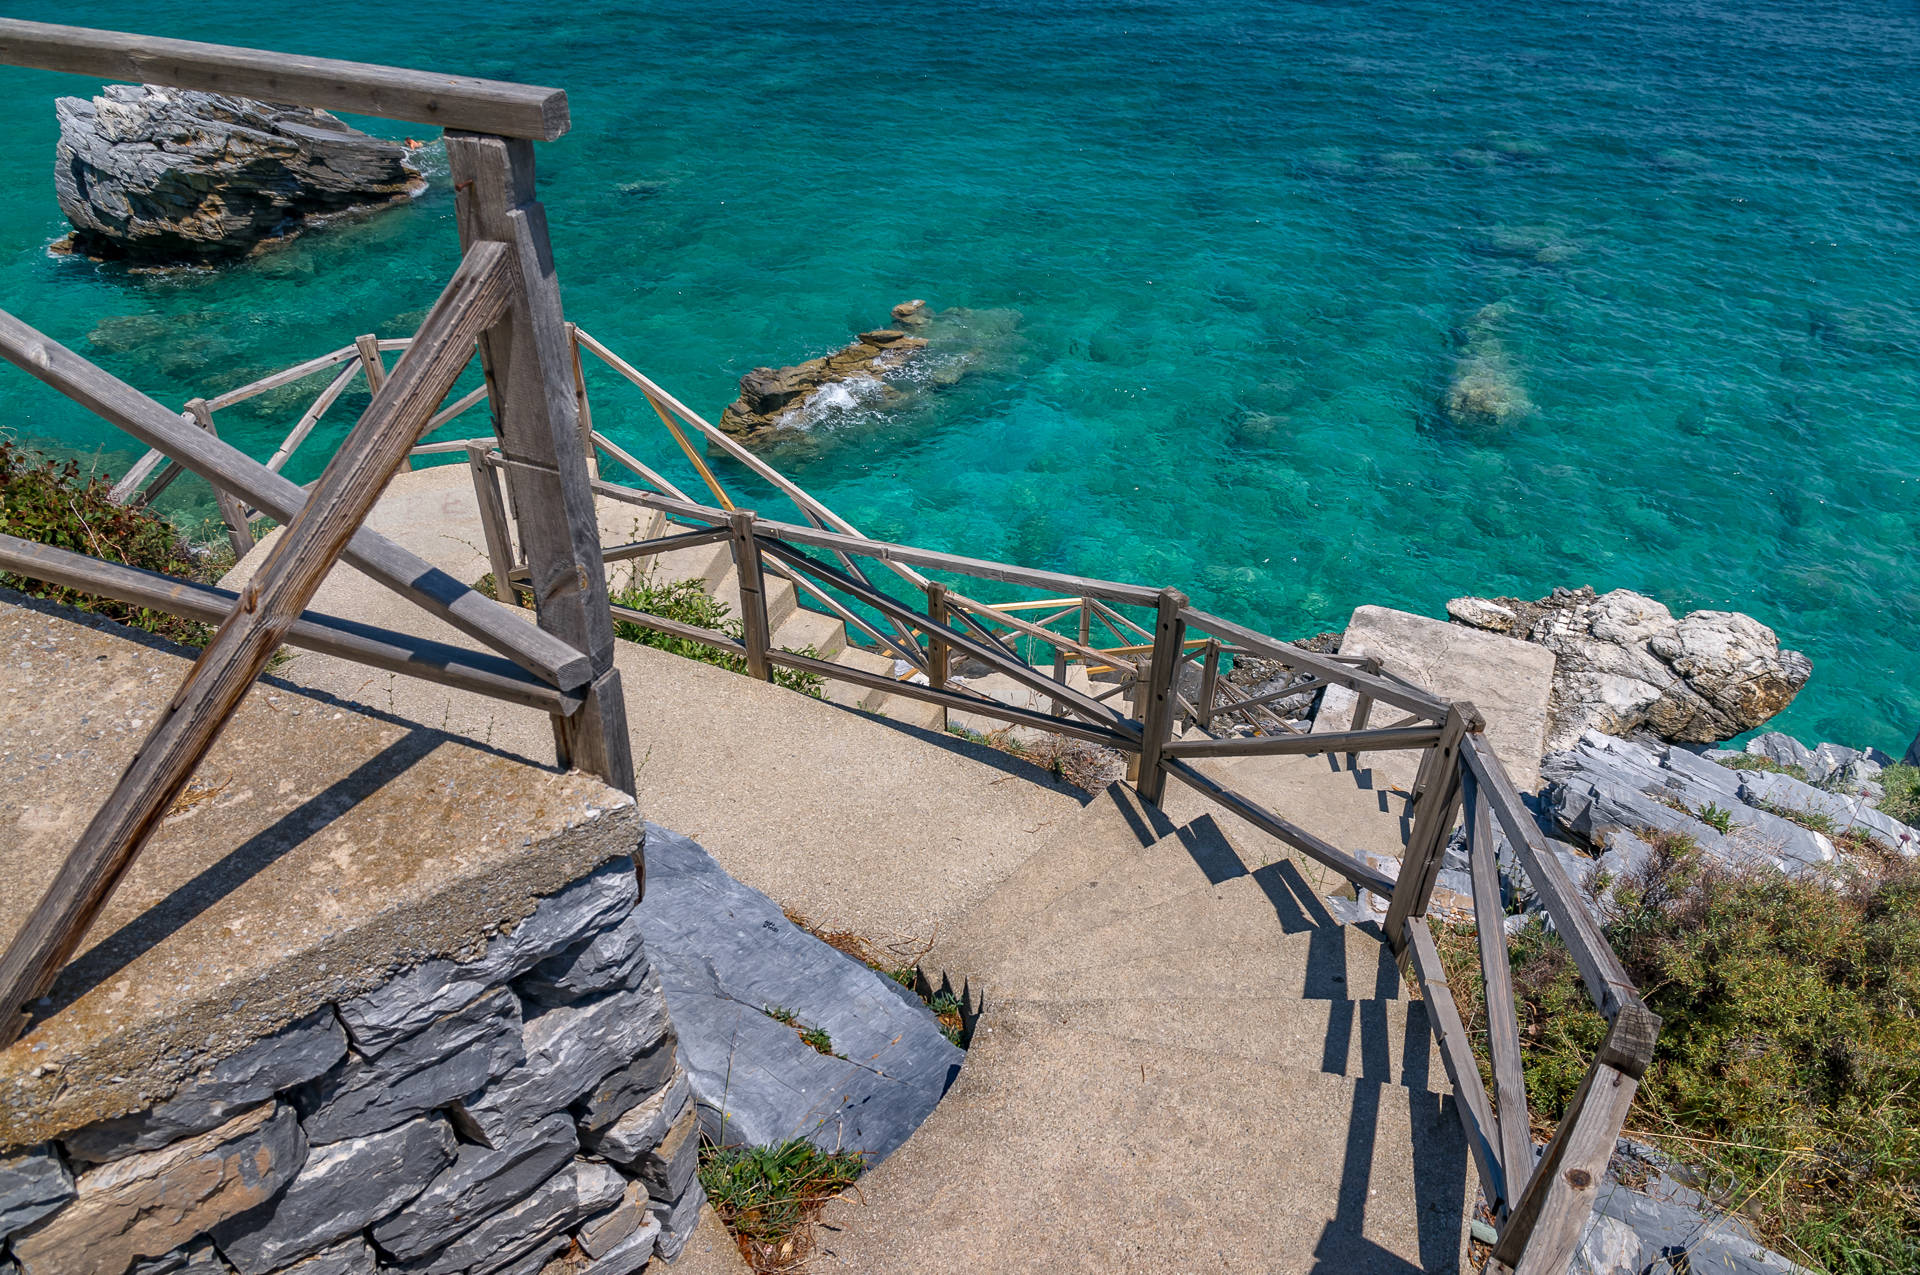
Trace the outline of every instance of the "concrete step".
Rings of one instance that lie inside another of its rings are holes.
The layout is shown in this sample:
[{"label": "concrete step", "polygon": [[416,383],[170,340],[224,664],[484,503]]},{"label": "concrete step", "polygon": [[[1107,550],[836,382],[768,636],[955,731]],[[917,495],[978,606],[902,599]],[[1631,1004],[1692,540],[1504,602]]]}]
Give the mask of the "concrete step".
[{"label": "concrete step", "polygon": [[[944,711],[937,705],[848,682],[828,680],[825,696],[832,702],[845,703],[889,720],[925,730],[940,732],[945,728]],[[848,645],[834,656],[834,662],[867,672],[893,677],[898,667],[894,659],[867,649]]]},{"label": "concrete step", "polygon": [[1042,1004],[1058,1023],[1079,1032],[1118,1037],[1135,1043],[1219,1054],[1261,1064],[1445,1093],[1452,1092],[1422,1002],[1401,1000],[1312,1000],[1289,997],[1221,997],[1195,996],[1145,1002],[1133,999],[1021,1002],[1005,1011],[1018,1017]]},{"label": "concrete step", "polygon": [[1410,824],[1407,814],[1408,793],[1375,785],[1376,774],[1363,753],[1356,768],[1351,767],[1346,754],[1316,756],[1251,757],[1204,762],[1202,767],[1248,798],[1345,850],[1365,850],[1397,858],[1402,854]]},{"label": "concrete step", "polygon": [[1198,1271],[1458,1271],[1465,1255],[1469,1162],[1452,1098],[1405,1086],[1274,1066],[1208,1050],[1141,1041],[1073,1025],[1078,1007],[1042,1003],[1011,1008],[981,1023],[960,1081],[912,1139],[825,1212],[812,1270],[863,1273]]}]

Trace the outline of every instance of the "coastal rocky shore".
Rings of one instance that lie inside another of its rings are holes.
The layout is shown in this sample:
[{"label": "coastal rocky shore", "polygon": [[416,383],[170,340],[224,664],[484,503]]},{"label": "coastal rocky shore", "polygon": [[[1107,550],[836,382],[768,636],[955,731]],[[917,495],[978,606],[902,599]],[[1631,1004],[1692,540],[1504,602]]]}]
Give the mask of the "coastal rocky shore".
[{"label": "coastal rocky shore", "polygon": [[1709,745],[1756,728],[1788,706],[1812,674],[1812,662],[1802,653],[1783,650],[1773,630],[1739,612],[1700,610],[1676,619],[1664,604],[1623,588],[1598,596],[1590,586],[1574,590],[1559,588],[1543,599],[1460,597],[1447,602],[1447,612],[1455,622],[1545,646],[1557,657],[1548,712],[1547,753],[1571,749],[1589,729],[1613,736]]},{"label": "coastal rocky shore", "polygon": [[241,255],[313,217],[399,202],[424,189],[425,181],[409,160],[409,146],[373,138],[320,109],[279,105],[226,95],[145,85],[115,84],[93,99],[58,98],[55,107],[60,129],[55,166],[55,189],[62,210],[75,229],[70,248],[88,255],[195,261]]}]

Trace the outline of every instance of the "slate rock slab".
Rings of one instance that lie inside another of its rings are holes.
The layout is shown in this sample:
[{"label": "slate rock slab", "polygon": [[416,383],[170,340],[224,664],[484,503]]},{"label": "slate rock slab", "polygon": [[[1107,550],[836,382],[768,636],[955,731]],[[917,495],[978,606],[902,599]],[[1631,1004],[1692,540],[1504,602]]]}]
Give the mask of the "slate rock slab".
[{"label": "slate rock slab", "polygon": [[1707,1218],[1694,1209],[1667,1203],[1621,1186],[1609,1184],[1596,1197],[1593,1217],[1568,1269],[1574,1275],[1641,1275],[1648,1271],[1690,1271],[1732,1275],[1812,1275],[1803,1268],[1754,1240],[1745,1227],[1725,1218]]},{"label": "slate rock slab", "polygon": [[41,1144],[0,1156],[0,1235],[10,1234],[50,1214],[76,1196],[74,1182],[65,1165],[49,1144]]},{"label": "slate rock slab", "polygon": [[665,1087],[626,1113],[613,1125],[582,1138],[588,1150],[621,1165],[631,1166],[649,1154],[681,1120],[693,1095],[692,1084],[686,1072],[680,1070]]},{"label": "slate rock slab", "polygon": [[353,1052],[323,1075],[301,1087],[292,1094],[309,1139],[326,1144],[391,1128],[471,1092],[524,1061],[520,1001],[508,988],[497,988],[389,1047],[372,1062]]},{"label": "slate rock slab", "polygon": [[475,1144],[461,1145],[454,1160],[405,1209],[373,1227],[373,1238],[385,1252],[404,1261],[421,1257],[449,1243],[474,1222],[524,1197],[571,1162],[580,1147],[570,1115],[558,1112],[490,1148]]},{"label": "slate rock slab", "polygon": [[274,1197],[302,1169],[308,1150],[292,1107],[277,1103],[254,1109],[205,1134],[92,1169],[76,1179],[77,1197],[59,1212],[12,1238],[12,1253],[26,1275],[79,1275],[103,1270],[124,1271],[138,1258],[163,1256],[239,1216],[271,1209]]},{"label": "slate rock slab", "polygon": [[531,1002],[544,1007],[571,1003],[594,995],[636,986],[647,967],[639,920],[629,915],[628,919],[589,938],[578,941],[559,954],[542,960],[516,982],[516,989]]},{"label": "slate rock slab", "polygon": [[439,1252],[404,1265],[403,1269],[429,1275],[451,1275],[463,1271],[470,1275],[488,1275],[516,1262],[577,1223],[618,1205],[627,1191],[627,1180],[607,1165],[576,1159],[518,1202],[478,1222]]},{"label": "slate rock slab", "polygon": [[699,1225],[701,1213],[707,1202],[706,1192],[696,1177],[681,1197],[672,1201],[650,1200],[650,1210],[661,1228],[654,1248],[661,1258],[671,1261],[678,1257]]},{"label": "slate rock slab", "polygon": [[125,1275],[230,1275],[232,1269],[220,1255],[210,1240],[202,1238],[159,1258],[139,1261]]},{"label": "slate rock slab", "polygon": [[551,1008],[525,1024],[522,1034],[526,1060],[460,1101],[454,1108],[463,1125],[493,1145],[576,1101],[609,1075],[648,1051],[667,1034],[667,1009],[657,975],[651,969],[638,987],[610,993],[579,1004]]},{"label": "slate rock slab", "polygon": [[594,1138],[625,1118],[629,1112],[655,1095],[676,1073],[677,1037],[671,1027],[660,1041],[631,1063],[605,1077],[573,1106],[583,1140]]},{"label": "slate rock slab", "polygon": [[242,1275],[261,1275],[333,1246],[411,1201],[455,1157],[456,1139],[446,1116],[436,1113],[375,1135],[311,1148],[303,1168],[279,1200],[213,1228],[215,1242]]},{"label": "slate rock slab", "polygon": [[278,1275],[374,1275],[378,1268],[376,1255],[371,1245],[359,1234],[283,1269]]},{"label": "slate rock slab", "polygon": [[357,1051],[372,1059],[397,1042],[524,973],[543,960],[627,918],[639,893],[633,860],[622,855],[546,899],[510,933],[490,939],[483,955],[469,962],[431,959],[400,975],[373,992],[342,1004],[338,1010]]},{"label": "slate rock slab", "polygon": [[[645,929],[648,954],[658,970],[707,1134],[726,1143],[768,1145],[800,1135],[828,1148],[863,1151],[877,1164],[919,1126],[955,1079],[966,1055],[946,1040],[926,1006],[902,999],[885,978],[794,926],[768,897],[736,881],[698,844],[656,824],[647,824],[648,895],[636,908]],[[827,1032],[837,1057],[824,1056],[800,1041],[797,1032],[762,1012],[773,1005],[792,1012],[803,1025]]]},{"label": "slate rock slab", "polygon": [[103,1163],[159,1147],[218,1126],[241,1111],[266,1101],[278,1092],[322,1074],[346,1053],[346,1035],[329,1005],[235,1055],[212,1065],[175,1093],[168,1101],[142,1112],[94,1123],[61,1137],[68,1155],[81,1162]]}]

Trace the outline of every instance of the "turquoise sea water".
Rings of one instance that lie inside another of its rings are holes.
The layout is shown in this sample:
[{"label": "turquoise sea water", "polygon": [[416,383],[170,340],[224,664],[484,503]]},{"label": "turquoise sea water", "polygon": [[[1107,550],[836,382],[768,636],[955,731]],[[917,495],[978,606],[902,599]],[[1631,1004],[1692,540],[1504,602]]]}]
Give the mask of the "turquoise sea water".
[{"label": "turquoise sea water", "polygon": [[[823,354],[912,296],[1019,320],[963,382],[820,423],[808,448],[780,463],[869,534],[1091,574],[1185,587],[1200,604],[1289,637],[1339,625],[1363,601],[1436,614],[1458,593],[1540,595],[1555,585],[1638,588],[1675,609],[1745,609],[1814,659],[1815,679],[1779,724],[1798,735],[1902,751],[1920,720],[1920,567],[1910,549],[1920,517],[1916,9],[1896,3],[1219,4],[599,4],[418,6],[105,0],[85,7],[17,2],[13,15],[562,85],[570,93],[575,131],[539,152],[568,314],[714,420],[747,369]],[[52,196],[53,96],[97,89],[80,78],[0,68],[0,304],[170,404],[227,388],[370,331],[409,332],[457,258],[446,181],[406,209],[312,235],[251,265],[156,276],[46,254],[66,228]],[[0,428],[126,466],[129,443],[12,368],[0,370]],[[597,424],[690,489],[696,481],[638,397],[591,371]],[[300,410],[282,398],[222,415],[223,435],[264,459]],[[289,473],[311,479],[366,399],[348,396]],[[1502,410],[1470,419],[1448,405],[1461,394]],[[384,135],[431,135],[419,127],[357,120]],[[180,483],[182,517],[210,499]]]}]

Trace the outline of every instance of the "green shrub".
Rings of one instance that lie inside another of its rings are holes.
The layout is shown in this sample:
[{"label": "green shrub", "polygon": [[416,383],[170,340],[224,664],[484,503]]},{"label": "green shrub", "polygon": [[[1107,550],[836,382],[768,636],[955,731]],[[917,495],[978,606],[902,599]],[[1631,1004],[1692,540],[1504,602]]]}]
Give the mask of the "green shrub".
[{"label": "green shrub", "polygon": [[1783,765],[1763,755],[1743,753],[1737,756],[1719,759],[1719,764],[1730,769],[1746,771],[1758,771],[1785,774],[1804,782],[1809,780],[1804,768],[1796,764]]},{"label": "green shrub", "polygon": [[1886,792],[1878,807],[1884,814],[1911,826],[1920,826],[1920,767],[1894,763],[1884,768],[1879,780]]},{"label": "green shrub", "polygon": [[[652,581],[636,582],[612,596],[614,605],[713,631],[737,641],[744,637],[744,623],[729,616],[730,607],[708,593],[704,581],[694,578],[659,584]],[[745,658],[708,644],[648,628],[636,622],[616,620],[615,631],[617,637],[740,673],[747,671]],[[816,698],[823,698],[824,679],[821,675],[774,666],[771,682]],[[781,648],[791,654],[819,658],[819,650],[810,644],[799,649]]]},{"label": "green shrub", "polygon": [[[1701,1177],[1726,1206],[1756,1214],[1764,1236],[1795,1259],[1834,1271],[1887,1273],[1920,1269],[1920,906],[1920,868],[1888,857],[1878,873],[1792,878],[1770,870],[1737,871],[1706,860],[1686,837],[1661,837],[1648,866],[1615,882],[1608,938],[1663,1024],[1654,1059],[1636,1099],[1628,1129],[1702,1170]],[[1529,926],[1509,944],[1530,1102],[1538,1136],[1544,1136],[1579,1084],[1605,1031],[1564,945],[1541,926]],[[1470,930],[1455,930],[1446,943],[1455,989],[1473,988],[1462,1009],[1477,1005],[1480,985]],[[1484,1051],[1484,1009],[1472,1024]]]},{"label": "green shrub", "polygon": [[[217,579],[234,560],[226,545],[194,545],[169,521],[147,510],[121,506],[110,500],[111,485],[101,476],[82,478],[77,460],[55,462],[8,441],[0,441],[0,532],[21,538],[125,565],[201,581]],[[64,587],[9,574],[0,574],[0,584],[100,615],[190,646],[204,646],[214,631],[208,625]]]}]

